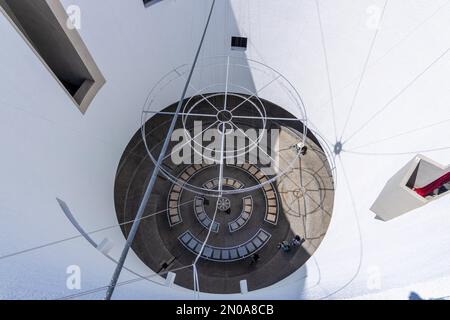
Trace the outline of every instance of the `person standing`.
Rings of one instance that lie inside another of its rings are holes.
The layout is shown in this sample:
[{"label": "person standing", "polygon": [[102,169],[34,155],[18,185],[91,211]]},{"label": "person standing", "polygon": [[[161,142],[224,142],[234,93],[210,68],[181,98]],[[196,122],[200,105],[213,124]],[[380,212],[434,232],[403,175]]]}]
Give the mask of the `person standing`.
[{"label": "person standing", "polygon": [[284,240],[283,242],[279,243],[278,248],[283,250],[285,252],[289,252],[291,248],[290,243],[289,245],[288,241]]},{"label": "person standing", "polygon": [[251,264],[256,264],[258,261],[260,257],[258,253],[254,253],[251,257]]},{"label": "person standing", "polygon": [[291,242],[292,246],[297,246],[301,245],[303,241],[301,237],[298,235],[296,235],[292,240]]}]

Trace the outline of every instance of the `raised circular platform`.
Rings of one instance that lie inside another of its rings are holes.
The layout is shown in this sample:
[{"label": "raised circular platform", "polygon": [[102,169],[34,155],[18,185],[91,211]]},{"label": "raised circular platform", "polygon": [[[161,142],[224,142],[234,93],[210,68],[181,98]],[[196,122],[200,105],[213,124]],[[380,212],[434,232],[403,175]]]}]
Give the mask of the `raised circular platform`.
[{"label": "raised circular platform", "polygon": [[[334,197],[334,189],[332,173],[329,163],[317,139],[309,132],[305,138],[302,133],[304,126],[298,121],[286,121],[273,119],[292,119],[293,116],[274,104],[264,101],[268,119],[262,128],[262,121],[254,120],[249,116],[255,116],[250,107],[242,106],[239,116],[222,113],[217,117],[224,123],[232,119],[242,131],[249,132],[260,129],[271,130],[277,134],[266,134],[266,158],[259,151],[253,159],[251,152],[234,163],[225,163],[221,179],[219,163],[197,159],[192,153],[192,163],[174,163],[172,157],[168,156],[163,167],[177,180],[173,181],[164,176],[160,176],[132,247],[138,256],[155,272],[165,272],[191,265],[199,255],[197,266],[200,291],[212,293],[240,293],[239,281],[247,280],[249,290],[255,290],[277,283],[300,268],[312,255],[324,237],[331,219]],[[153,165],[149,157],[140,131],[131,140],[124,153],[117,172],[115,188],[115,202],[119,222],[128,221],[134,218]],[[170,114],[159,113],[146,122],[146,143],[153,155],[157,156],[166,132]],[[200,117],[189,122],[180,120],[176,127],[186,129],[193,137],[201,120],[201,130],[212,126],[217,119]],[[175,284],[192,289],[194,284],[192,267],[176,271]],[[291,243],[297,234],[303,240],[301,245],[292,245],[288,253],[281,250],[278,245],[284,241]],[[223,105],[223,96],[215,94],[208,98],[215,105]],[[198,103],[196,113],[207,112],[209,105]],[[300,156],[298,150],[300,141],[307,149],[306,154]],[[229,104],[238,104],[242,100],[229,97]],[[125,235],[129,233],[130,224],[121,227]],[[174,141],[170,148],[176,148],[180,141]],[[174,110],[172,106],[162,111],[170,113]],[[224,190],[224,195],[218,196],[218,190]],[[255,264],[255,254],[259,257]]]}]

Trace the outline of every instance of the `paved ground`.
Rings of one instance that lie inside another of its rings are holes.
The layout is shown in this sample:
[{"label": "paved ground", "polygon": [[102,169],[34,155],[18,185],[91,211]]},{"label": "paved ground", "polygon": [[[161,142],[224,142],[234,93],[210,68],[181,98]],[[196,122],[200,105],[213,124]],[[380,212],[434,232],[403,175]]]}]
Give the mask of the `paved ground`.
[{"label": "paved ground", "polygon": [[[268,121],[266,128],[280,129],[280,134],[274,151],[277,158],[276,172],[285,172],[286,174],[277,178],[271,185],[276,194],[276,200],[278,220],[275,225],[264,220],[268,204],[263,188],[225,196],[231,201],[231,213],[217,212],[216,220],[220,225],[219,232],[212,233],[207,243],[212,246],[228,248],[240,245],[250,239],[260,228],[271,234],[271,238],[258,252],[260,259],[256,264],[252,264],[250,258],[229,262],[219,262],[200,259],[198,265],[200,290],[204,292],[217,293],[239,293],[239,280],[247,279],[249,290],[262,288],[273,284],[285,278],[303,265],[315,251],[323,239],[330,222],[333,207],[334,189],[329,165],[321,149],[311,136],[307,141],[308,153],[299,159],[294,146],[299,140],[297,130],[301,130],[297,123],[290,122]],[[169,193],[173,184],[164,177],[160,177],[145,214],[151,216],[143,220],[133,245],[133,249],[144,262],[154,271],[161,272],[191,265],[196,256],[183,245],[178,238],[184,231],[189,231],[201,241],[205,239],[208,231],[198,220],[194,212],[193,199],[199,194],[184,190],[178,200],[180,213],[183,222],[170,227],[167,213]],[[124,153],[116,176],[115,195],[116,209],[119,222],[128,221],[133,219],[142,196],[143,190],[153,166],[142,142],[141,134],[139,131],[133,138]],[[157,115],[147,123],[147,143],[156,156],[161,142],[164,138],[169,116]],[[254,205],[251,217],[246,225],[241,229],[232,233],[228,230],[228,223],[238,218],[242,210],[242,197],[252,196]],[[245,188],[259,184],[258,180],[247,171],[232,165],[226,165],[224,171],[224,176],[238,180],[244,184]],[[195,174],[189,179],[189,184],[200,186],[211,179],[218,177],[218,166],[213,165]],[[283,252],[276,247],[282,240],[291,240],[297,234],[306,240],[301,246],[295,247],[288,253]],[[189,288],[193,286],[192,267],[177,272],[176,284]],[[168,158],[164,165],[173,175],[181,175],[189,166],[175,166]],[[243,130],[251,128],[260,128],[260,120],[235,120]],[[267,108],[270,112],[269,116],[292,117],[276,106],[270,104]],[[210,203],[204,207],[211,220],[214,215],[217,198],[208,196]],[[255,111],[242,106],[239,115],[254,115]],[[131,224],[123,227],[124,234],[128,234]],[[193,123],[187,123],[186,127],[193,128]],[[269,179],[274,176],[269,173],[265,177]],[[255,166],[264,167],[261,162]],[[214,121],[209,120],[204,127]]]}]

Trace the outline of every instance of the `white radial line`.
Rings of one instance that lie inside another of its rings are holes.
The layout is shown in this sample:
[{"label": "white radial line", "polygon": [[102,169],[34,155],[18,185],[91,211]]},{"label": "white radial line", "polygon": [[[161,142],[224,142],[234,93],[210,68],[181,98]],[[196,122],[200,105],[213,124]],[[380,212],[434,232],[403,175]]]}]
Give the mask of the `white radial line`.
[{"label": "white radial line", "polygon": [[[247,116],[242,116],[238,115],[240,116],[233,116],[233,118],[240,119],[264,120],[283,121],[305,121],[306,119],[291,118],[277,117],[269,117]],[[196,117],[194,116],[202,117],[217,118],[217,114],[211,114],[191,113],[180,113],[177,115],[184,116],[191,116]],[[143,111],[143,113],[148,114],[173,115],[175,115],[175,112],[155,111]]]},{"label": "white radial line", "polygon": [[316,0],[316,5],[319,23],[321,36],[321,39],[325,63],[326,73],[327,73],[328,87],[330,97],[332,113],[332,117],[335,136],[337,141],[337,129],[335,113],[335,104],[333,91],[331,83],[331,76],[329,66],[328,55],[326,46],[325,41],[324,31],[323,28],[321,15],[319,2],[320,1]]},{"label": "white radial line", "polygon": [[[309,121],[309,124],[311,127],[307,129],[312,132],[315,136],[321,138],[326,146],[328,147],[333,146],[334,143],[328,138],[326,136],[322,135],[318,132],[318,129],[315,125],[313,130],[312,128],[313,124]],[[307,120],[306,118],[305,120]]]},{"label": "white radial line", "polygon": [[[216,115],[215,114],[211,114],[193,113],[185,113],[181,112],[177,114],[181,116],[189,116],[208,117],[214,117],[215,119]],[[151,114],[168,115],[175,115],[175,112],[166,111],[143,111],[144,114]]]},{"label": "white radial line", "polygon": [[221,138],[220,160],[219,171],[219,175],[218,190],[219,196],[216,201],[216,205],[214,214],[209,228],[205,239],[200,249],[198,254],[195,259],[193,264],[195,267],[197,263],[200,258],[207,243],[211,234],[213,226],[215,222],[218,210],[219,200],[222,197],[223,193],[223,178],[224,162],[225,140],[226,135],[225,134],[225,128],[223,128]]},{"label": "white radial line", "polygon": [[422,153],[428,153],[441,151],[448,150],[450,149],[450,145],[446,147],[441,147],[422,150],[413,151],[397,152],[384,152],[376,153],[366,152],[348,151],[344,150],[342,151],[351,154],[369,156],[395,156],[412,155],[416,155]]},{"label": "white radial line", "polygon": [[193,266],[192,264],[193,272],[193,289],[194,297],[198,299],[199,298],[198,294],[199,290],[198,281],[198,274],[197,269],[195,263]]},{"label": "white radial line", "polygon": [[[224,105],[223,110],[227,110],[228,94],[229,76],[230,62],[230,58],[231,57],[227,56],[226,74],[225,86],[225,90]],[[225,130],[225,128],[222,129]]]},{"label": "white radial line", "polygon": [[450,122],[450,119],[447,119],[436,123],[424,126],[414,129],[410,130],[394,135],[378,140],[362,145],[357,146],[352,148],[346,151],[349,152],[354,151],[362,148],[381,143],[390,140],[407,135],[413,133],[414,133],[435,127],[441,125],[445,123]]},{"label": "white radial line", "polygon": [[341,141],[347,127],[353,111],[357,99],[364,79],[367,71],[370,59],[372,56],[373,51],[385,14],[387,6],[388,6],[389,0],[385,0],[385,2],[380,18],[379,22],[372,40],[369,51],[362,70],[357,86],[356,90],[352,99],[351,105],[347,116],[344,125],[339,141]]},{"label": "white radial line", "polygon": [[197,292],[196,283],[196,273],[195,266],[193,266],[193,271],[192,269],[193,275],[193,289],[194,297],[196,297],[196,290]]},{"label": "white radial line", "polygon": [[449,5],[450,1],[450,0],[447,0],[444,4],[436,9],[432,14],[428,16],[424,19],[418,24],[408,33],[402,38],[388,49],[385,53],[375,60],[373,62],[369,67],[370,68],[375,66],[392,52],[392,51],[414,35],[425,25],[433,18],[441,12],[443,8],[444,8]]},{"label": "white radial line", "polygon": [[[307,204],[305,196],[301,197],[303,198],[302,200],[304,208],[304,215],[301,215],[301,212],[300,214],[302,221],[304,232],[304,237],[307,238],[306,217],[307,219]],[[300,157],[299,160],[300,178],[300,184],[303,188],[307,189],[305,188],[307,187],[303,186],[303,172],[302,161]],[[303,194],[303,189],[302,192]]]},{"label": "white radial line", "polygon": [[[210,101],[205,95],[200,93],[199,95],[211,106],[218,112],[219,112],[219,109],[211,102]],[[200,91],[191,83],[190,82],[189,87],[194,90],[195,93],[197,93]],[[175,71],[177,74],[185,79],[187,78],[182,74],[176,70]]]},{"label": "white radial line", "polygon": [[360,274],[363,260],[363,241],[361,227],[358,215],[358,211],[356,205],[355,199],[353,193],[350,183],[341,155],[339,155],[339,160],[341,164],[344,178],[348,193],[351,201],[351,205],[355,220],[355,223],[358,231],[359,239],[359,245],[360,243],[359,250],[360,250],[359,255],[359,260],[358,265],[354,274],[345,284],[338,289],[332,292],[325,296],[320,298],[320,300],[327,299],[348,287],[356,278]]},{"label": "white radial line", "polygon": [[181,145],[179,145],[175,148],[171,150],[171,152],[164,157],[163,160],[165,160],[170,157],[173,153],[178,151],[188,144],[189,144],[204,133],[209,129],[216,125],[219,122],[217,121],[216,121],[199,133],[192,137],[187,141]]},{"label": "white radial line", "polygon": [[196,284],[197,292],[196,298],[199,299],[200,299],[200,286],[199,282],[198,271],[196,265],[193,265],[193,268],[195,268],[195,280]]},{"label": "white radial line", "polygon": [[234,119],[245,119],[260,120],[264,120],[283,121],[305,121],[306,119],[289,118],[277,117],[266,117],[248,116],[233,116]]},{"label": "white radial line", "polygon": [[[320,136],[323,140],[326,143],[324,144],[328,144],[328,147],[332,147],[334,144],[330,139],[323,135],[321,136]],[[317,132],[317,130],[314,134],[317,136],[318,135]]]},{"label": "white radial line", "polygon": [[[376,66],[385,58],[396,48],[414,35],[415,33],[435,16],[441,12],[443,8],[447,6],[450,2],[450,0],[448,0],[445,4],[440,7],[429,16],[419,23],[415,28],[399,41],[389,48],[383,55],[376,59],[369,65],[369,69],[370,69]],[[356,76],[338,91],[337,93],[340,94],[348,88],[354,83],[358,82],[358,76]],[[326,105],[327,102],[322,105]]]},{"label": "white radial line", "polygon": [[281,75],[278,75],[278,76],[259,89],[252,95],[246,99],[238,105],[231,110],[230,112],[233,112],[241,106],[243,105],[247,102],[253,98],[257,96],[257,94],[258,94],[264,90],[281,77]]},{"label": "white radial line", "polygon": [[303,216],[300,212],[300,216],[302,220],[303,227],[304,233],[304,237],[308,239],[307,226],[306,227],[307,222],[308,210],[306,197],[304,196],[302,197],[304,209],[304,213]]},{"label": "white radial line", "polygon": [[421,72],[415,77],[397,94],[393,97],[379,110],[360,127],[352,134],[351,134],[349,138],[344,141],[347,143],[360,132],[370,123],[381,114],[389,107],[421,78],[437,63],[443,58],[450,52],[450,48],[448,48],[440,55],[429,65]]},{"label": "white radial line", "polygon": [[301,158],[299,158],[299,163],[300,179],[300,184],[303,188],[303,171]]}]

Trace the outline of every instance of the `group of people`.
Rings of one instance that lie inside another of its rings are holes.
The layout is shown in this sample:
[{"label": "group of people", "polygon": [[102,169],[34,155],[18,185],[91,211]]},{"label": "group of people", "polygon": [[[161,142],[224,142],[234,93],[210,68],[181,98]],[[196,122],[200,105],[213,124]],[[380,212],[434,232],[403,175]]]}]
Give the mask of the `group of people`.
[{"label": "group of people", "polygon": [[440,195],[449,191],[450,191],[450,182],[444,184],[443,185],[438,188],[437,188],[433,191],[433,195],[435,196]]},{"label": "group of people", "polygon": [[284,252],[288,252],[290,251],[292,247],[300,246],[304,241],[299,235],[296,235],[290,242],[286,240],[285,240],[278,244],[278,249],[280,249],[284,251]]},{"label": "group of people", "polygon": [[[284,240],[278,244],[278,249],[280,249],[284,251],[285,252],[289,252],[292,248],[293,247],[300,246],[305,240],[306,239],[302,239],[299,235],[297,235],[290,241]],[[260,258],[259,254],[258,253],[254,253],[251,257],[251,264],[256,264]]]},{"label": "group of people", "polygon": [[433,197],[438,196],[444,193],[447,193],[450,189],[450,172],[447,172],[447,173],[425,186],[421,187],[414,187],[413,190],[418,194],[423,197]]}]

